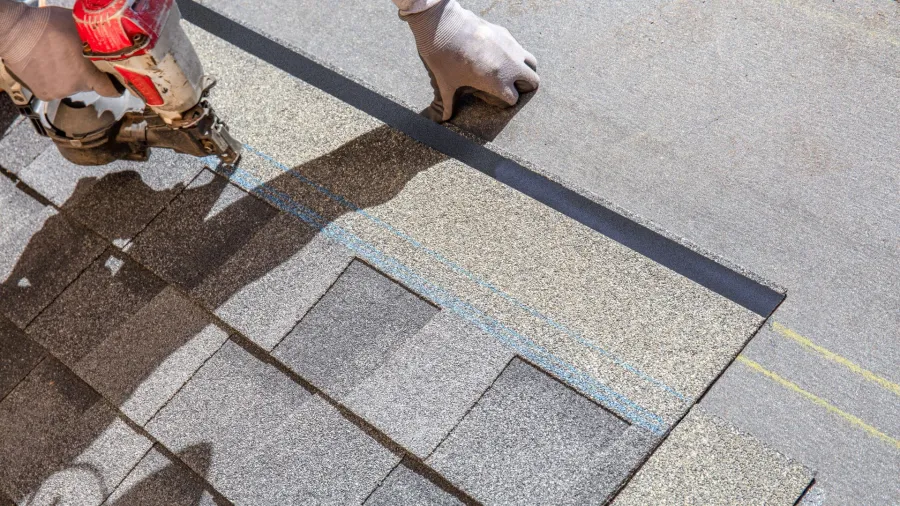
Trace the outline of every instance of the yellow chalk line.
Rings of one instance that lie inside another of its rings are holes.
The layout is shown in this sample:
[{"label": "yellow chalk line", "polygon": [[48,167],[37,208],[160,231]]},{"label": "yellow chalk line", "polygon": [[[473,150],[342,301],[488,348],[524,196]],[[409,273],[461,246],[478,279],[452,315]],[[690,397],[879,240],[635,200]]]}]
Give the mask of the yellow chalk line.
[{"label": "yellow chalk line", "polygon": [[892,437],[884,433],[857,417],[838,408],[827,401],[805,390],[796,384],[771,371],[767,370],[758,363],[739,354],[737,360],[750,368],[776,382],[788,389],[797,393],[805,397],[814,403],[843,418],[853,424],[861,428],[866,432],[900,449],[900,440]]},{"label": "yellow chalk line", "polygon": [[770,327],[783,336],[796,342],[818,353],[825,358],[840,364],[869,381],[874,383],[892,392],[896,395],[900,396],[900,385],[890,381],[827,349],[814,343],[814,342],[783,325],[773,321]]},{"label": "yellow chalk line", "polygon": [[801,5],[795,0],[773,0],[776,2],[803,11],[809,16],[816,17],[830,21],[835,24],[840,25],[846,28],[864,33],[871,38],[881,39],[895,46],[900,46],[900,40],[887,31],[883,30],[868,28],[844,15],[826,11],[823,9],[811,7],[807,5]]}]

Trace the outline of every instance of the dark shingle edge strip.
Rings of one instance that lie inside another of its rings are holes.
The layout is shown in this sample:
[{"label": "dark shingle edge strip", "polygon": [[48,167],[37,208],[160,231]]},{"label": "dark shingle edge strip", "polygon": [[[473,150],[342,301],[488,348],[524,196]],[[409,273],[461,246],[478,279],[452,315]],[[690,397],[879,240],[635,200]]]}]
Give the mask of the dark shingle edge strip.
[{"label": "dark shingle edge strip", "polygon": [[180,0],[179,5],[184,19],[249,53],[399,130],[415,140],[464,163],[676,272],[722,296],[764,317],[768,317],[784,298],[783,294],[719,263],[616,212],[434,122],[297,52],[192,0]]}]

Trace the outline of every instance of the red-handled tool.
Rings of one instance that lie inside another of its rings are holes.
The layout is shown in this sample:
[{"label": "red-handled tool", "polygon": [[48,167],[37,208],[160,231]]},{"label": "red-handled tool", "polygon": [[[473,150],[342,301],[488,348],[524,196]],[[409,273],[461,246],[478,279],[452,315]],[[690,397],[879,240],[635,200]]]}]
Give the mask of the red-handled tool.
[{"label": "red-handled tool", "polygon": [[181,16],[175,0],[76,0],[73,10],[76,26],[83,45],[84,55],[128,90],[120,99],[108,99],[90,94],[81,94],[59,101],[41,102],[0,67],[0,84],[33,122],[38,131],[52,139],[66,158],[78,164],[103,164],[118,159],[145,160],[151,147],[162,147],[197,156],[217,155],[224,163],[234,164],[240,156],[241,145],[230,136],[227,126],[217,117],[207,99],[209,89],[216,83],[211,77],[204,75],[202,65],[191,43],[180,24]]}]

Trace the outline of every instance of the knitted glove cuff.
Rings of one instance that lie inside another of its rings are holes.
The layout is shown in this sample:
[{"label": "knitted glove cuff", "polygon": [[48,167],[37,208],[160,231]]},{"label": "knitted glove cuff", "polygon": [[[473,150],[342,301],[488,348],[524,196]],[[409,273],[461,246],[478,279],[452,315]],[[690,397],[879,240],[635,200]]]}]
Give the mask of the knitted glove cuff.
[{"label": "knitted glove cuff", "polygon": [[417,13],[423,11],[432,7],[441,0],[393,0],[400,12],[401,16]]},{"label": "knitted glove cuff", "polygon": [[408,23],[413,33],[419,54],[423,57],[440,50],[450,41],[466,23],[465,10],[459,4],[457,0],[441,0],[440,2],[425,11],[401,16],[402,19]]}]

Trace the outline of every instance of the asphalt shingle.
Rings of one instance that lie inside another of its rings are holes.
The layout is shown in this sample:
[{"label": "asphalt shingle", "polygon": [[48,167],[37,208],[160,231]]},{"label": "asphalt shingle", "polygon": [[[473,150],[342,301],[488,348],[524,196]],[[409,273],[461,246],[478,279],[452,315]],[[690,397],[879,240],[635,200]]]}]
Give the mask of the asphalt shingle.
[{"label": "asphalt shingle", "polygon": [[[611,446],[629,428],[628,424],[593,402],[524,361],[514,360],[473,408],[427,461],[437,471],[479,501],[487,503],[518,504],[565,503],[576,501],[581,483],[593,475],[595,466],[610,464],[605,461]],[[591,502],[602,502],[606,496],[593,497]]]},{"label": "asphalt shingle", "polygon": [[437,312],[436,308],[362,262],[354,261],[319,302],[309,312],[300,323],[275,349],[273,354],[300,375],[330,395],[340,398],[352,391],[359,382],[371,375],[400,344],[421,329]]},{"label": "asphalt shingle", "polygon": [[112,331],[146,305],[165,288],[165,283],[114,248],[109,248],[49,307],[27,328],[29,335],[69,366],[74,368],[78,363],[108,337]]},{"label": "asphalt shingle", "polygon": [[352,260],[353,256],[349,250],[319,234],[312,228],[290,215],[281,212],[260,228],[246,244],[205,279],[191,294],[221,319],[264,348],[270,350],[288,334],[307,312],[323,295]]},{"label": "asphalt shingle", "polygon": [[22,119],[17,119],[0,139],[0,167],[16,174],[26,167],[43,152],[48,149],[55,149],[51,140],[36,133],[30,121]]},{"label": "asphalt shingle", "polygon": [[796,502],[812,480],[813,475],[810,471],[763,445],[756,439],[739,431],[728,422],[708,414],[696,405],[641,468],[612,503],[617,506],[654,504],[790,504]]},{"label": "asphalt shingle", "polygon": [[207,313],[171,288],[166,288],[126,321],[110,322],[111,326],[117,323],[121,324],[72,368],[81,377],[122,410],[125,415],[139,424],[145,424],[226,340],[229,334],[211,322]]},{"label": "asphalt shingle", "polygon": [[44,356],[45,352],[28,338],[25,334],[10,322],[0,316],[0,399],[2,399],[33,369]]},{"label": "asphalt shingle", "polygon": [[[519,354],[553,373],[623,417],[663,433],[685,413],[693,398],[703,393],[760,325],[761,317],[619,243],[584,226],[456,160],[450,160],[388,127],[367,127],[371,120],[352,108],[199,29],[188,26],[189,35],[198,43],[206,67],[223,78],[214,92],[218,111],[247,121],[234,122],[236,136],[265,153],[261,156],[249,149],[233,179],[284,209],[306,213],[308,219],[322,217],[332,235],[348,244],[363,259],[447,308],[502,329],[513,342],[519,334]],[[302,129],[284,129],[270,112],[284,109],[286,102],[299,114]],[[518,179],[523,174],[506,165],[493,167],[498,178]],[[435,288],[430,295],[402,275],[411,271]],[[280,93],[258,94],[254,85],[262,80]],[[622,408],[608,399],[619,395],[639,408]],[[297,142],[297,139],[326,139],[329,144]],[[600,381],[614,393],[598,395]],[[323,145],[331,146],[331,153],[316,152]],[[570,381],[569,370],[584,381]],[[248,99],[258,106],[247,112]],[[397,267],[383,266],[380,258]]]},{"label": "asphalt shingle", "polygon": [[99,505],[151,447],[151,442],[124,423],[98,395],[55,359],[47,358],[0,404],[0,488],[16,502],[31,504],[58,504]]},{"label": "asphalt shingle", "polygon": [[379,368],[357,383],[355,388],[339,400],[421,459],[427,457],[485,391],[514,356],[510,349],[451,312],[441,311],[417,333],[401,343],[381,364]]},{"label": "asphalt shingle", "polygon": [[41,204],[16,188],[10,180],[0,177],[0,312],[22,329],[63,290],[104,248],[103,240],[83,227],[61,216],[52,208]]},{"label": "asphalt shingle", "polygon": [[27,184],[59,207],[65,209],[76,219],[110,240],[129,239],[149,222],[156,214],[202,170],[203,162],[196,158],[166,150],[154,150],[148,162],[117,161],[104,166],[77,166],[65,160],[56,149],[47,149],[30,164],[19,172],[18,176]]},{"label": "asphalt shingle", "polygon": [[229,184],[227,180],[205,171],[136,238],[130,252],[136,259],[165,279],[187,291],[196,287],[209,275],[215,271],[246,244],[257,230],[275,217],[279,211]]},{"label": "asphalt shingle", "polygon": [[368,506],[417,505],[458,505],[463,504],[458,498],[437,486],[427,478],[419,474],[402,462],[391,473],[373,494],[363,503]]},{"label": "asphalt shingle", "polygon": [[[202,478],[183,465],[172,461],[155,446],[138,464],[105,502],[104,506],[211,506],[228,504],[211,493]],[[204,451],[201,449],[192,449],[191,451]]]},{"label": "asphalt shingle", "polygon": [[398,462],[399,458],[340,415],[336,409],[302,387],[277,368],[258,359],[240,346],[229,340],[146,426],[168,448],[178,453],[198,444],[208,444],[211,452],[200,455],[184,453],[183,460],[198,473],[205,472],[209,482],[234,503],[270,505],[306,503],[311,502],[341,504],[363,501]]}]

